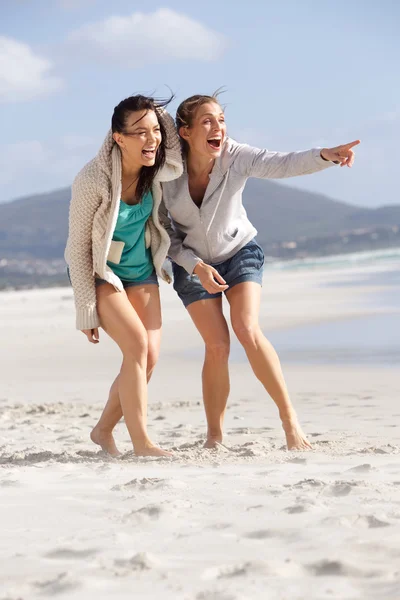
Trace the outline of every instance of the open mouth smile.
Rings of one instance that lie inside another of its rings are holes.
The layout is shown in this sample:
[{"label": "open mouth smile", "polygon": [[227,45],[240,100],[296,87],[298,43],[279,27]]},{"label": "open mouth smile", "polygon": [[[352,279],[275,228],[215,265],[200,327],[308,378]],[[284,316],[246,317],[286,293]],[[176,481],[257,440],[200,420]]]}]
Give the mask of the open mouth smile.
[{"label": "open mouth smile", "polygon": [[156,148],[151,148],[147,149],[143,149],[142,151],[142,154],[147,158],[154,158],[156,154]]},{"label": "open mouth smile", "polygon": [[208,145],[209,145],[212,149],[217,150],[221,148],[222,140],[222,138],[211,138],[207,140]]}]

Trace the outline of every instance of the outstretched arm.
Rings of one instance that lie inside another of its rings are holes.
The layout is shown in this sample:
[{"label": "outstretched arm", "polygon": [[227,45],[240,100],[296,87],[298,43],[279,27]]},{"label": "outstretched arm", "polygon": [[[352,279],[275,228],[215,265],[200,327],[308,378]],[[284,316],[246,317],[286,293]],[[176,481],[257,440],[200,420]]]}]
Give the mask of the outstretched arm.
[{"label": "outstretched arm", "polygon": [[255,148],[247,145],[241,144],[235,149],[236,154],[233,165],[234,169],[243,175],[248,177],[265,178],[285,178],[309,174],[323,170],[330,167],[335,163],[345,166],[351,167],[354,161],[354,152],[352,148],[361,142],[357,140],[353,142],[332,148],[317,148],[305,151],[284,153]]}]

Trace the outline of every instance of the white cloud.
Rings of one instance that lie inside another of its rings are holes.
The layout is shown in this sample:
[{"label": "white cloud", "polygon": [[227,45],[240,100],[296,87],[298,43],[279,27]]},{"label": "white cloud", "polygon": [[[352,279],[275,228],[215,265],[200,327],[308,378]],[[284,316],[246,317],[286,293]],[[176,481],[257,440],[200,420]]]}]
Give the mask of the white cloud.
[{"label": "white cloud", "polygon": [[[96,139],[85,136],[71,134],[44,142],[32,140],[0,145],[0,202],[10,200],[25,195],[29,195],[70,185],[73,179],[86,162],[95,155],[101,143],[101,139]],[[23,165],[24,176],[21,178],[21,165]]]},{"label": "white cloud", "polygon": [[30,47],[26,44],[11,38],[0,36],[0,102],[14,102],[31,100],[36,97],[49,94],[59,89],[62,85],[62,80],[51,75],[52,63],[47,59],[36,55]]},{"label": "white cloud", "polygon": [[68,42],[71,47],[76,49],[80,56],[119,66],[124,69],[137,67],[147,64],[161,63],[176,60],[191,60],[212,61],[222,55],[227,46],[227,40],[223,35],[208,28],[196,21],[184,15],[168,9],[162,9],[147,14],[136,12],[129,16],[113,16],[101,21],[86,25],[70,33],[68,37]]}]

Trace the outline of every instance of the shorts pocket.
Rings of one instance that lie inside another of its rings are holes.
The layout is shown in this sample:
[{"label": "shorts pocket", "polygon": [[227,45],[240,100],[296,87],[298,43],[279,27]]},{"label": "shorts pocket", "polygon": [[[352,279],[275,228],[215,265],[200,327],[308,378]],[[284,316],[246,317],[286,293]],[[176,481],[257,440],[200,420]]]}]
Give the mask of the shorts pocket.
[{"label": "shorts pocket", "polygon": [[264,265],[265,261],[265,255],[262,247],[256,242],[255,243],[256,246],[255,251],[257,256],[260,262],[260,268]]}]

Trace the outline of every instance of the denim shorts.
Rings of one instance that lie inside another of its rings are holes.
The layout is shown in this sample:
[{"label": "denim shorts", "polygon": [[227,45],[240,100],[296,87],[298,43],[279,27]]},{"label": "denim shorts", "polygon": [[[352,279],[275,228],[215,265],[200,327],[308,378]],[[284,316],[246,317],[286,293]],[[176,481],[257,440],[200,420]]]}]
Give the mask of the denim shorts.
[{"label": "denim shorts", "polygon": [[[229,286],[228,291],[237,284],[250,281],[262,285],[264,261],[264,251],[254,238],[242,248],[231,258],[223,262],[210,265],[215,268],[224,279]],[[185,307],[196,301],[200,300],[217,298],[222,296],[222,292],[211,294],[204,289],[197,275],[191,275],[182,267],[173,262],[174,284],[174,288]]]},{"label": "denim shorts", "polygon": [[[155,270],[154,269],[150,276],[143,280],[136,281],[132,281],[122,280],[121,281],[123,285],[124,289],[131,287],[138,286],[149,285],[151,284],[158,285],[158,278]],[[108,283],[107,281],[96,276],[95,280],[95,284],[96,288],[103,284]],[[71,281],[68,267],[67,274],[71,284]]]},{"label": "denim shorts", "polygon": [[[158,279],[155,269],[146,279],[134,281],[121,280],[123,285],[124,289],[131,287],[141,286],[155,284],[153,285],[158,285]],[[108,283],[106,280],[96,277],[95,280],[95,284],[96,288],[103,284]]]}]

